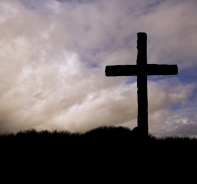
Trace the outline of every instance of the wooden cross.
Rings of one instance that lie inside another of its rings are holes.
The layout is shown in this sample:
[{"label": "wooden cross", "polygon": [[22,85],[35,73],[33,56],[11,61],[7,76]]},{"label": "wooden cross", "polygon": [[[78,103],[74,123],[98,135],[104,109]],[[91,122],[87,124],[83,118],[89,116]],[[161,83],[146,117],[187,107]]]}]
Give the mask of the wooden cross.
[{"label": "wooden cross", "polygon": [[114,76],[112,77],[121,76],[137,76],[137,85],[138,91],[137,89],[138,99],[138,129],[144,136],[148,136],[148,107],[147,86],[147,75],[174,75],[178,74],[178,66],[176,65],[163,65],[151,64],[147,64],[147,37],[146,33],[141,32],[143,33],[137,33],[138,38],[137,43],[138,54],[137,57],[137,65],[118,65],[106,66],[105,72],[106,76]]}]

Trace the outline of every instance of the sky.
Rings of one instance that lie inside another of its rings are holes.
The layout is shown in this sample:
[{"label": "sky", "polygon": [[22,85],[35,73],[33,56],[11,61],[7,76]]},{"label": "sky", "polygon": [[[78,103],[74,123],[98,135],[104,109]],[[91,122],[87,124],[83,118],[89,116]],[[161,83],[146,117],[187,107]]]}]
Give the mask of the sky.
[{"label": "sky", "polygon": [[132,129],[137,126],[137,76],[105,77],[105,66],[114,65],[136,64],[137,54],[137,32],[147,32],[147,60],[149,64],[178,64],[178,75],[160,76],[148,76],[148,105],[149,133],[158,136],[182,136],[197,137],[197,20],[197,0],[191,0],[70,0],[0,0],[0,133],[14,133],[28,129],[45,130],[63,130],[82,133],[101,126],[123,126]]}]

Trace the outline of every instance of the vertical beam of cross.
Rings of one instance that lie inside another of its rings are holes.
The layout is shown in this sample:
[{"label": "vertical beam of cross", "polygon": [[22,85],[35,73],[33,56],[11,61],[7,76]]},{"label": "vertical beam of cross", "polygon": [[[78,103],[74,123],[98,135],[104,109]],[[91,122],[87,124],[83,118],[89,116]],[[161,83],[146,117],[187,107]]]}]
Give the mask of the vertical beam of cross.
[{"label": "vertical beam of cross", "polygon": [[137,76],[137,81],[138,109],[138,115],[137,119],[139,131],[144,136],[148,136],[148,103],[147,82],[147,75],[174,75],[178,74],[178,66],[176,65],[163,65],[151,64],[147,64],[147,37],[146,33],[137,33],[138,38],[137,43],[138,54],[137,57],[137,65],[120,65],[106,66],[105,72],[107,77],[108,76]]},{"label": "vertical beam of cross", "polygon": [[137,119],[138,125],[138,127],[143,134],[144,135],[148,135],[148,104],[147,85],[147,76],[146,72],[147,60],[147,37],[146,33],[137,33],[138,38],[137,43],[138,54],[137,57],[137,87],[138,113]]}]

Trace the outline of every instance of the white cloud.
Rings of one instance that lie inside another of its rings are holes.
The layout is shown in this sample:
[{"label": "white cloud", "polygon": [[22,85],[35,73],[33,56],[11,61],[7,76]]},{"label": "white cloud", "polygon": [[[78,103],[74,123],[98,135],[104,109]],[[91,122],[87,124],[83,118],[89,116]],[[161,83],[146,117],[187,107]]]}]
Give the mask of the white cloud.
[{"label": "white cloud", "polygon": [[[173,1],[166,1],[158,3],[154,0],[149,0],[145,2],[125,0],[113,0],[89,1],[89,3],[74,3],[51,0],[47,1],[35,0],[24,0],[8,1],[2,0],[0,4],[0,118],[0,132],[25,130],[30,127],[38,129],[66,129],[73,132],[78,131],[82,132],[101,125],[121,125],[131,127],[136,126],[137,110],[137,95],[136,82],[128,85],[123,84],[129,77],[105,77],[105,65],[128,64],[136,64],[137,52],[136,46],[137,42],[137,32],[147,32],[148,38],[148,63],[163,64],[178,64],[180,70],[189,66],[196,66],[195,58],[197,57],[196,22],[195,1],[176,1],[176,7]],[[168,78],[159,82],[148,81],[150,131],[155,132],[161,128],[167,117],[173,116],[170,106],[180,102],[186,103],[194,88],[195,84],[184,85],[177,80]],[[99,67],[91,68],[91,63],[97,63]],[[163,131],[169,131],[167,127]],[[171,122],[175,120],[171,118]]]}]

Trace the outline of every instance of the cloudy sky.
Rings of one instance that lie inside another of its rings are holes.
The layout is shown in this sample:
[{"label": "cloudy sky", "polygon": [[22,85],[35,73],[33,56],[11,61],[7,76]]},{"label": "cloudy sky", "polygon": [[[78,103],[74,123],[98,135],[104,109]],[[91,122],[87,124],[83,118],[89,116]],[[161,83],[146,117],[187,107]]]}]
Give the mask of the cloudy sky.
[{"label": "cloudy sky", "polygon": [[178,75],[164,76],[148,76],[149,129],[150,133],[157,136],[197,136],[197,24],[197,0],[191,0],[8,0],[0,0],[0,133],[22,131],[31,128],[38,130],[65,130],[82,133],[89,130],[103,125],[112,126],[125,126],[132,129],[137,126],[137,77],[105,77],[105,65],[113,65],[136,64],[137,54],[137,32],[147,32],[147,58],[149,64],[177,64],[179,71]]}]

